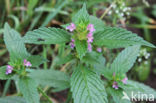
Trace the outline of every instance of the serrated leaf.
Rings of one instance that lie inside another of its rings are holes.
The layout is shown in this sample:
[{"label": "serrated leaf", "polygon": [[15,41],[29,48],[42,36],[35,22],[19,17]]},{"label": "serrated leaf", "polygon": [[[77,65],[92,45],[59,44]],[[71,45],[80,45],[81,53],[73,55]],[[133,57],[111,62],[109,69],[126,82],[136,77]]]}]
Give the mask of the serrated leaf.
[{"label": "serrated leaf", "polygon": [[4,97],[0,98],[0,103],[26,103],[25,99],[21,97],[13,96],[6,96],[8,97]]},{"label": "serrated leaf", "polygon": [[95,72],[99,73],[100,74],[104,71],[105,65],[106,60],[105,59],[101,54],[100,57],[96,58],[98,62],[96,63],[94,63],[94,68]]},{"label": "serrated leaf", "polygon": [[2,66],[4,67],[0,67],[0,79],[3,80],[10,79],[13,75],[12,74],[6,75],[6,66]]},{"label": "serrated leaf", "polygon": [[34,79],[40,84],[44,86],[50,86],[56,88],[62,87],[67,88],[69,87],[70,83],[69,83],[70,81],[69,76],[66,74],[62,72],[54,70],[35,70],[29,74],[30,77]]},{"label": "serrated leaf", "polygon": [[115,59],[111,65],[111,71],[115,72],[116,73],[125,73],[129,71],[131,69],[135,62],[140,49],[140,46],[135,45],[137,46],[132,46],[125,49],[120,53],[119,54]]},{"label": "serrated leaf", "polygon": [[99,78],[98,75],[91,70],[81,67],[77,67],[72,75],[71,80],[71,89],[74,100],[74,103],[107,103],[107,96],[105,91],[103,82],[100,80],[100,76]]},{"label": "serrated leaf", "polygon": [[86,41],[75,40],[76,52],[77,50],[78,56],[80,59],[84,56],[85,56],[85,55],[87,51],[87,45]]},{"label": "serrated leaf", "polygon": [[[128,96],[131,97],[132,97],[132,91],[134,95],[137,94],[139,95],[139,93],[142,94],[146,94],[148,97],[151,93],[153,95],[156,100],[156,90],[142,83],[137,82],[135,81],[129,80],[127,85],[130,85],[124,88],[124,89]],[[138,98],[138,96],[135,97]]]},{"label": "serrated leaf", "polygon": [[20,60],[24,58],[26,58],[30,55],[26,50],[24,43],[21,38],[19,33],[15,31],[16,30],[10,28],[10,26],[6,23],[5,22],[4,31],[4,38],[5,44],[9,52],[11,59],[11,60],[15,60],[20,59]]},{"label": "serrated leaf", "polygon": [[56,44],[65,43],[70,41],[70,34],[66,31],[62,29],[57,28],[53,28],[49,27],[48,28],[44,27],[40,27],[42,28],[36,29],[37,30],[27,32],[23,39],[25,39],[23,40],[27,43],[40,44]]},{"label": "serrated leaf", "polygon": [[82,58],[82,62],[84,62],[88,64],[93,64],[101,62],[99,61],[98,60],[98,59],[100,55],[98,53],[94,52],[89,52],[91,53],[86,53],[86,55]]},{"label": "serrated leaf", "polygon": [[82,22],[86,24],[89,23],[89,15],[86,9],[86,4],[83,4],[83,7],[72,17],[72,21],[77,24],[78,24]]},{"label": "serrated leaf", "polygon": [[120,89],[121,90],[116,90],[110,87],[109,87],[106,89],[109,94],[113,97],[114,103],[131,103],[131,101],[126,99],[121,98],[125,95],[123,95],[123,91]]},{"label": "serrated leaf", "polygon": [[103,21],[94,16],[90,16],[90,23],[95,25],[94,26],[94,27],[96,31],[94,32],[97,32],[104,29],[105,27],[105,25]]},{"label": "serrated leaf", "polygon": [[113,27],[105,27],[104,29],[100,31],[95,33],[94,36],[94,44],[100,46],[105,46],[111,48],[115,48],[126,47],[134,45],[143,45],[155,48],[156,47],[152,44],[144,40],[142,40],[144,39],[140,37],[136,35],[136,34],[121,28]]},{"label": "serrated leaf", "polygon": [[24,97],[27,102],[28,103],[39,103],[40,98],[37,90],[37,83],[32,79],[28,77],[22,77],[21,79],[20,77],[18,84],[19,82],[19,88]]},{"label": "serrated leaf", "polygon": [[74,56],[71,54],[66,55],[68,56],[62,57],[58,57],[58,60],[56,64],[59,65],[61,65],[71,61],[73,58],[74,60]]},{"label": "serrated leaf", "polygon": [[31,62],[33,68],[34,67],[39,66],[41,64],[42,64],[47,61],[46,59],[41,56],[37,55],[32,55],[30,56],[29,56],[27,60]]}]

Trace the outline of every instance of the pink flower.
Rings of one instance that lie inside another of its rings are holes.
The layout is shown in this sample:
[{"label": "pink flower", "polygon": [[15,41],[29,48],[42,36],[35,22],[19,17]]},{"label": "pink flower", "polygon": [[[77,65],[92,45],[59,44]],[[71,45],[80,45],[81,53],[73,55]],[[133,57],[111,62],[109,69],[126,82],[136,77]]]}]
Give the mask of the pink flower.
[{"label": "pink flower", "polygon": [[92,51],[92,47],[91,43],[88,43],[88,51],[91,52]]},{"label": "pink flower", "polygon": [[33,66],[32,65],[30,62],[25,59],[24,60],[24,66],[29,67]]},{"label": "pink flower", "polygon": [[7,75],[11,73],[12,73],[13,67],[9,65],[7,65],[6,71],[6,75]]},{"label": "pink flower", "polygon": [[98,52],[102,52],[102,49],[98,47],[97,50]]},{"label": "pink flower", "polygon": [[127,83],[128,78],[126,77],[122,80],[121,80],[124,84],[128,84]]},{"label": "pink flower", "polygon": [[76,28],[75,24],[73,23],[70,24],[70,25],[65,28],[71,32],[75,30]]},{"label": "pink flower", "polygon": [[70,43],[70,46],[73,50],[75,46],[74,41],[75,43],[75,41],[73,38]]},{"label": "pink flower", "polygon": [[87,31],[88,29],[91,33],[95,31],[94,25],[93,24],[89,24],[87,27]]},{"label": "pink flower", "polygon": [[119,87],[118,88],[118,83],[115,81],[114,81],[112,86],[114,89],[118,89]]}]

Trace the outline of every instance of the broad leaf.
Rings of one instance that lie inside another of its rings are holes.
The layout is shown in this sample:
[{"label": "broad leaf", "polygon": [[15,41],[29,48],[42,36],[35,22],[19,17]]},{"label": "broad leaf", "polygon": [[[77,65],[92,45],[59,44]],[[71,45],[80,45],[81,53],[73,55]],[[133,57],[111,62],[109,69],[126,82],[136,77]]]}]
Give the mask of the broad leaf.
[{"label": "broad leaf", "polygon": [[65,43],[70,41],[70,34],[66,31],[62,29],[57,28],[53,28],[49,27],[48,28],[44,27],[40,27],[42,28],[36,29],[37,30],[27,32],[25,36],[24,35],[24,40],[26,43],[41,44],[56,44]]},{"label": "broad leaf", "polygon": [[131,69],[135,62],[140,49],[140,46],[132,46],[130,47],[129,47],[125,49],[120,53],[119,54],[115,59],[112,64],[111,67],[112,70],[110,70],[116,73],[125,73],[129,71]]},{"label": "broad leaf", "polygon": [[100,56],[98,53],[94,52],[89,52],[91,53],[85,53],[87,54],[83,57],[82,62],[84,62],[88,64],[91,64],[100,63],[100,61],[98,61],[98,59]]},{"label": "broad leaf", "polygon": [[110,87],[109,87],[106,89],[109,94],[113,97],[114,103],[131,103],[131,101],[126,99],[123,99],[124,95],[122,90],[121,89],[117,90],[114,89]]},{"label": "broad leaf", "polygon": [[37,55],[32,55],[30,56],[29,56],[27,60],[30,61],[33,67],[39,66],[41,64],[47,61],[46,59],[41,56]]},{"label": "broad leaf", "polygon": [[4,67],[0,67],[0,78],[1,80],[5,80],[11,78],[13,75],[12,74],[6,75],[6,66],[2,66]]},{"label": "broad leaf", "polygon": [[143,45],[151,47],[155,47],[154,48],[156,47],[152,44],[144,40],[140,37],[136,35],[136,34],[121,28],[111,27],[104,27],[106,28],[102,28],[104,29],[100,31],[95,33],[94,36],[94,43],[95,45],[104,46],[111,48],[115,48],[126,47],[134,45]]},{"label": "broad leaf", "polygon": [[100,74],[104,71],[105,65],[106,60],[105,59],[101,54],[100,57],[96,58],[98,62],[96,63],[94,63],[94,68],[95,72],[99,73]]},{"label": "broad leaf", "polygon": [[6,96],[8,97],[4,97],[0,98],[0,103],[26,103],[25,99],[21,97],[13,96]]},{"label": "broad leaf", "polygon": [[34,70],[34,71],[30,73],[30,77],[34,79],[40,84],[44,86],[50,86],[56,88],[62,87],[67,88],[68,88],[70,84],[69,82],[70,82],[69,76],[66,74],[62,72],[54,70]]},{"label": "broad leaf", "polygon": [[87,45],[86,41],[75,40],[76,52],[77,50],[78,56],[80,59],[84,56],[85,56],[85,55],[87,51]]},{"label": "broad leaf", "polygon": [[[129,97],[132,97],[132,94],[135,94],[133,95],[138,94],[136,95],[143,94],[147,94],[145,95],[149,96],[153,95],[156,100],[156,90],[142,83],[137,82],[135,81],[129,80],[127,85],[131,85],[127,87],[124,87],[125,91]],[[144,99],[147,99],[145,97],[144,95]],[[137,95],[136,98],[139,98]]]},{"label": "broad leaf", "polygon": [[81,9],[72,17],[72,21],[77,24],[81,23],[81,22],[85,24],[89,23],[89,15],[86,9],[86,4],[84,4],[82,8],[83,9]]},{"label": "broad leaf", "polygon": [[98,75],[91,70],[81,67],[77,67],[72,75],[71,80],[71,90],[73,95],[74,101],[74,103],[107,103],[107,96],[105,91],[103,82],[100,80],[100,76],[99,78]]},{"label": "broad leaf", "polygon": [[27,102],[28,103],[39,103],[39,99],[40,99],[37,89],[37,83],[32,79],[28,77],[23,77],[19,79],[19,88],[24,97]]},{"label": "broad leaf", "polygon": [[104,22],[96,17],[92,16],[90,16],[90,23],[95,25],[94,26],[94,27],[96,31],[94,32],[97,32],[101,30],[104,30],[105,26]]},{"label": "broad leaf", "polygon": [[9,26],[6,22],[4,29],[4,38],[5,44],[9,52],[11,59],[11,60],[15,60],[20,59],[20,60],[28,57],[30,54],[27,53],[24,43],[21,38],[19,33],[9,27]]}]

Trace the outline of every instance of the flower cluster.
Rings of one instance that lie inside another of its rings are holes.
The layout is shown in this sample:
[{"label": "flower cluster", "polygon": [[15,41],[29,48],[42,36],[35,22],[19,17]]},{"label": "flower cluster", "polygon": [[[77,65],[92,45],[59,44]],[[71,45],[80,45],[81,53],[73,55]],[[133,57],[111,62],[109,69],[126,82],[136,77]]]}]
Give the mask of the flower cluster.
[{"label": "flower cluster", "polygon": [[13,69],[14,68],[10,65],[7,65],[6,71],[6,75],[7,75],[11,73],[12,73]]},{"label": "flower cluster", "polygon": [[33,66],[32,65],[30,62],[25,59],[24,58],[24,63],[23,61],[24,66],[29,67]]},{"label": "flower cluster", "polygon": [[[6,75],[11,74],[14,68],[10,65],[7,65],[6,70],[6,74],[5,72]],[[26,67],[31,67],[32,65],[30,62],[25,59],[24,58],[23,65]]]},{"label": "flower cluster", "polygon": [[88,41],[87,39],[88,47],[88,51],[91,52],[92,51],[92,47],[91,43],[93,42],[94,38],[93,37],[93,33],[95,30],[94,25],[93,24],[89,24],[87,27],[87,29],[89,32],[87,36]]},{"label": "flower cluster", "polygon": [[138,55],[138,60],[137,60],[140,64],[144,59],[144,64],[148,64],[147,58],[148,59],[150,57],[150,53],[148,53],[146,49],[142,49],[142,51],[141,49]]},{"label": "flower cluster", "polygon": [[[116,80],[115,81],[114,79],[112,86],[114,89],[118,89],[119,88],[118,83]],[[118,81],[120,81],[124,84],[127,84],[128,79],[129,78],[125,77],[122,79]],[[115,73],[113,73],[113,78],[115,79]]]},{"label": "flower cluster", "polygon": [[70,43],[70,46],[73,50],[75,46],[74,41],[75,43],[75,41],[73,38]]},{"label": "flower cluster", "polygon": [[76,28],[75,24],[73,23],[70,24],[70,25],[65,28],[71,32],[75,30]]},{"label": "flower cluster", "polygon": [[[95,30],[94,25],[92,24],[88,24],[87,28],[86,29],[88,33],[87,36],[86,35],[87,40],[88,50],[90,53],[92,50],[92,45],[91,44],[93,41],[94,40],[93,33]],[[66,30],[70,30],[68,31],[72,32],[76,29],[76,25],[73,23],[70,24],[70,25],[66,27]],[[75,44],[75,40],[72,38],[70,43],[70,47],[73,49],[75,46],[74,42]],[[101,48],[98,48],[97,51],[100,52],[102,51]],[[89,31],[90,32],[88,32],[88,31]]]},{"label": "flower cluster", "polygon": [[125,17],[130,15],[131,7],[127,7],[123,1],[122,3],[118,4],[112,4],[111,6],[112,8],[113,9],[108,12],[108,15],[115,14],[120,18],[125,19],[127,18]]}]

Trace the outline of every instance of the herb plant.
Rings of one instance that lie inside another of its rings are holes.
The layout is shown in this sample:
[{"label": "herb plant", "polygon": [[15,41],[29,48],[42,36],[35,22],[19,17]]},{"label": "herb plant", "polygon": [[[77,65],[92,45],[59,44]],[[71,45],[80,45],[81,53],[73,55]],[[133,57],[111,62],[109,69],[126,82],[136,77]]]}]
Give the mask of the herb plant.
[{"label": "herb plant", "polygon": [[[17,90],[18,94],[15,96],[11,96],[0,98],[0,103],[40,103],[40,93],[47,99],[49,103],[52,103],[51,99],[44,92],[43,88],[46,86],[53,87],[55,91],[61,91],[70,88],[67,103],[71,102],[76,103],[113,103],[113,101],[116,103],[131,103],[131,100],[122,98],[125,92],[131,99],[131,94],[132,90],[135,93],[139,92],[148,94],[153,93],[156,98],[156,91],[153,89],[141,83],[136,82],[132,80],[129,80],[126,74],[132,67],[136,61],[139,52],[142,45],[154,48],[156,47],[154,45],[144,40],[136,34],[119,27],[109,27],[103,24],[102,20],[95,17],[89,15],[86,9],[85,3],[82,8],[72,18],[72,22],[68,24],[62,25],[62,29],[58,28],[50,27],[42,27],[26,33],[24,37],[21,37],[20,34],[13,29],[6,23],[4,27],[4,39],[5,43],[10,55],[10,60],[8,63],[8,65],[0,67],[0,79],[5,80],[9,79],[14,80]],[[72,62],[72,66],[64,72],[54,69],[56,68],[46,69],[40,69],[40,65],[49,61],[41,56],[37,55],[31,55],[26,49],[25,44],[34,44],[38,45],[42,44],[47,45],[51,44],[55,44],[59,45],[59,59],[57,63],[62,66]],[[117,48],[124,48],[113,61],[112,63],[107,63],[103,55],[105,52],[103,51],[103,47],[112,49]],[[66,52],[65,56],[62,56],[62,54]],[[73,99],[70,99],[71,94]],[[140,97],[137,97],[138,100]]]}]

